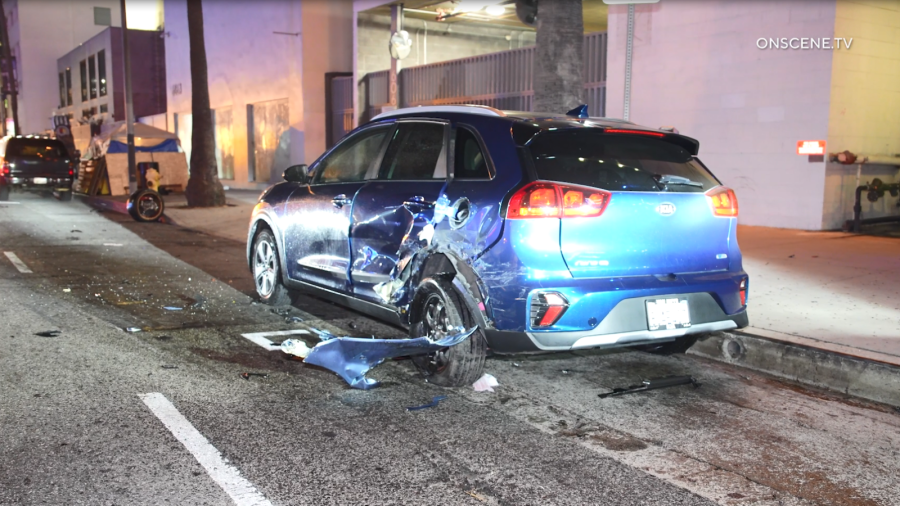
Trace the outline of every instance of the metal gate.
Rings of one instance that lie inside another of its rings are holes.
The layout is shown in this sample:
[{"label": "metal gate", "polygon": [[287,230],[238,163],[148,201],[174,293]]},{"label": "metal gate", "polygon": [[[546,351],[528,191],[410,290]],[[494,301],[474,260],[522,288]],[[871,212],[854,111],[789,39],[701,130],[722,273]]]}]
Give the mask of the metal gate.
[{"label": "metal gate", "polygon": [[353,129],[353,78],[352,73],[326,73],[326,102],[328,109],[326,116],[326,148],[330,148],[345,135]]},{"label": "metal gate", "polygon": [[[489,106],[505,110],[533,111],[533,100],[534,46],[530,47],[412,67],[400,71],[400,102],[402,107],[425,105],[475,104]],[[604,31],[585,35],[583,57],[584,98],[591,116],[602,117],[605,113],[607,58],[607,35]],[[359,99],[363,122],[379,114],[389,103],[388,86],[389,70],[366,74],[360,81]]]}]

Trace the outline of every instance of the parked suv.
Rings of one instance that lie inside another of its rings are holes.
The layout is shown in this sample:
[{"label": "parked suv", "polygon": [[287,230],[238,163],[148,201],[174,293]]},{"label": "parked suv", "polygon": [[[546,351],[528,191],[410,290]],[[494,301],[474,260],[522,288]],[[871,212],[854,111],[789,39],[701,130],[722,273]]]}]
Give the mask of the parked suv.
[{"label": "parked suv", "polygon": [[703,333],[748,326],[746,307],[748,283],[736,237],[738,207],[734,192],[725,186],[696,158],[699,142],[673,132],[646,128],[618,120],[586,117],[585,108],[562,115],[502,111],[478,106],[434,106],[398,110],[380,115],[349,134],[308,168],[304,165],[288,168],[284,181],[265,190],[252,214],[246,253],[260,299],[271,304],[289,303],[289,289],[304,289],[354,309],[408,328],[410,336],[439,337],[462,328],[480,327],[466,342],[416,361],[431,382],[449,386],[471,384],[482,374],[486,352],[513,353],[633,346],[664,353],[683,352]]},{"label": "parked suv", "polygon": [[43,136],[16,136],[0,139],[0,201],[8,201],[11,190],[24,191],[58,191],[62,200],[71,200],[74,171],[76,162],[62,142]]}]

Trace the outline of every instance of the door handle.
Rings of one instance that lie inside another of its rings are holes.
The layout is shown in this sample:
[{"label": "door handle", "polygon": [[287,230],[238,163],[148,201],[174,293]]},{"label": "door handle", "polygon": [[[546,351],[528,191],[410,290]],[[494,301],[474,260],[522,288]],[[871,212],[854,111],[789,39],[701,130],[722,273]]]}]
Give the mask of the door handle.
[{"label": "door handle", "polygon": [[332,203],[335,207],[340,209],[345,205],[349,205],[352,203],[352,199],[348,198],[345,194],[341,194],[336,196],[332,199]]},{"label": "door handle", "polygon": [[424,197],[420,196],[414,196],[404,201],[403,204],[405,207],[416,208],[422,208],[429,209],[434,207],[435,203],[427,201]]}]

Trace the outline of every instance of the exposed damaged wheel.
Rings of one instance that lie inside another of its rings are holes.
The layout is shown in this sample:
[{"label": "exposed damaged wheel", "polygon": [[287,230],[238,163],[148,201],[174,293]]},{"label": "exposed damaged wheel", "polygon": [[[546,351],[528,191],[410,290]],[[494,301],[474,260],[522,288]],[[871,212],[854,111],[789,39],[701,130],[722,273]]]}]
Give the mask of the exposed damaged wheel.
[{"label": "exposed damaged wheel", "polygon": [[[470,311],[455,288],[448,281],[429,278],[422,281],[417,290],[414,302],[415,306],[413,314],[416,321],[410,325],[410,338],[426,336],[434,340],[460,332],[476,325]],[[470,337],[458,345],[444,349],[433,354],[414,357],[413,361],[431,383],[441,386],[452,387],[470,385],[479,379],[483,373],[486,354],[486,341],[480,328]]]},{"label": "exposed damaged wheel", "polygon": [[132,218],[140,222],[150,222],[157,221],[162,217],[164,210],[164,202],[159,194],[152,190],[145,189],[138,191],[131,195],[127,203],[127,209]]},{"label": "exposed damaged wheel", "polygon": [[287,288],[283,286],[277,249],[274,237],[270,230],[264,228],[256,236],[252,252],[251,266],[257,293],[261,301],[267,304],[278,306],[291,304],[290,294]]},{"label": "exposed damaged wheel", "polygon": [[634,346],[633,349],[659,355],[666,355],[683,354],[697,342],[699,336],[684,336],[668,342]]}]

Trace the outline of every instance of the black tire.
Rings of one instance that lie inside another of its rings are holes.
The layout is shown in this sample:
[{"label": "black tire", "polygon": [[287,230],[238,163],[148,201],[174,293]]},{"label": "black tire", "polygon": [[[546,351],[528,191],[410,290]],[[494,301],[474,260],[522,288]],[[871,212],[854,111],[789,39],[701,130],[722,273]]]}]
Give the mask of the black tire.
[{"label": "black tire", "polygon": [[9,201],[10,197],[10,187],[8,186],[0,186],[0,201]]},{"label": "black tire", "polygon": [[164,202],[161,196],[157,192],[148,189],[139,190],[131,195],[127,203],[127,209],[132,218],[140,222],[152,222],[157,221],[163,216],[164,210]]},{"label": "black tire", "polygon": [[[452,284],[442,279],[428,278],[419,283],[414,300],[416,319],[410,326],[410,337],[415,338],[425,336],[436,339],[477,325],[467,305]],[[472,336],[457,345],[432,354],[413,357],[413,361],[430,383],[446,387],[457,387],[470,385],[479,379],[483,374],[487,352],[486,340],[480,327]]]},{"label": "black tire", "polygon": [[73,192],[70,190],[66,191],[62,191],[61,190],[59,199],[64,202],[68,202],[73,200]]},{"label": "black tire", "polygon": [[634,349],[658,355],[668,355],[683,354],[697,342],[699,336],[694,335],[692,336],[684,336],[668,342],[653,344],[642,345],[633,347]]},{"label": "black tire", "polygon": [[274,306],[283,306],[292,304],[290,291],[283,284],[280,259],[278,253],[277,244],[271,231],[264,227],[256,235],[254,239],[250,262],[257,294],[262,302]]}]

